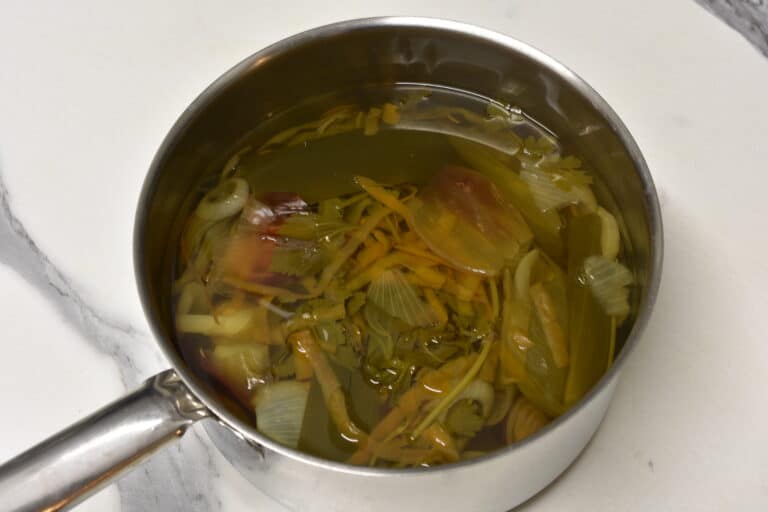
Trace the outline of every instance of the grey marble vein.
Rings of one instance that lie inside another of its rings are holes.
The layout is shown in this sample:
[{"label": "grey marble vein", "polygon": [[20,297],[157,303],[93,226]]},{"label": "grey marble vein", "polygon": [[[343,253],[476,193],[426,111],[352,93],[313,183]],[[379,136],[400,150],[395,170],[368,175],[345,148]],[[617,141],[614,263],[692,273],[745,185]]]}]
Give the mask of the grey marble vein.
[{"label": "grey marble vein", "polygon": [[740,33],[768,58],[768,0],[695,0]]},{"label": "grey marble vein", "polygon": [[[135,387],[141,380],[164,366],[149,334],[133,326],[102,314],[94,305],[87,302],[70,279],[58,268],[33,240],[12,208],[12,200],[0,168],[0,262],[17,272],[22,278],[41,293],[64,320],[76,329],[90,345],[112,357],[120,370],[120,377],[126,388]],[[127,512],[142,512],[152,510],[206,512],[220,509],[220,503],[214,492],[213,479],[217,476],[210,447],[203,438],[202,430],[196,427],[182,439],[181,443],[157,454],[135,471],[118,482],[122,511]]]}]

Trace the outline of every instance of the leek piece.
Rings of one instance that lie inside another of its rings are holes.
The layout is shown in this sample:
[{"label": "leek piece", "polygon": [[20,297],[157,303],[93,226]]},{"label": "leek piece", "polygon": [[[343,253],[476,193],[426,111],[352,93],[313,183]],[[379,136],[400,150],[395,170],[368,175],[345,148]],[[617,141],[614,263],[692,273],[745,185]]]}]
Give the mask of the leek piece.
[{"label": "leek piece", "polygon": [[309,384],[295,381],[282,381],[259,388],[254,400],[257,428],[264,435],[279,443],[292,448],[298,448],[299,439],[303,424],[309,391]]},{"label": "leek piece", "polygon": [[206,193],[197,206],[196,213],[200,218],[211,221],[217,221],[234,215],[240,212],[248,199],[249,191],[248,183],[243,178],[232,178],[221,183]]}]

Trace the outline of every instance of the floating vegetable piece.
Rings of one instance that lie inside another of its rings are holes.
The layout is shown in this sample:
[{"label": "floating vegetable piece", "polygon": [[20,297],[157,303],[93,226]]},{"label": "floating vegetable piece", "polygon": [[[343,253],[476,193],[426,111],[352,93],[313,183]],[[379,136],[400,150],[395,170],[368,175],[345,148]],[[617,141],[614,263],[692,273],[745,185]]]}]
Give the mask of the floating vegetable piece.
[{"label": "floating vegetable piece", "polygon": [[486,382],[476,379],[469,384],[456,398],[440,418],[441,422],[445,424],[450,432],[466,437],[472,437],[481,429],[492,410],[494,401],[494,391],[492,386]]},{"label": "floating vegetable piece", "polygon": [[301,276],[314,275],[322,269],[328,258],[327,254],[319,244],[306,241],[291,239],[277,239],[271,255],[269,271],[290,276]]},{"label": "floating vegetable piece", "polygon": [[[502,384],[517,384],[522,392],[538,406],[553,414],[559,414],[563,409],[563,392],[566,374],[563,362],[567,362],[565,281],[561,271],[556,266],[540,273],[548,275],[549,281],[535,283],[520,298],[520,289],[532,279],[534,267],[551,265],[546,258],[529,253],[521,262],[516,270],[514,282],[509,272],[505,271],[503,282],[505,299],[502,310],[501,341],[500,353],[501,379]],[[555,360],[554,350],[558,351],[559,365]],[[538,305],[531,301],[534,296]]]},{"label": "floating vegetable piece", "polygon": [[493,183],[484,176],[468,169],[450,166],[442,169],[420,193],[419,200],[410,202],[414,228],[431,249],[460,269],[497,276],[506,260],[510,260],[516,256],[521,247],[531,242],[532,235],[520,213],[509,203],[503,202]]},{"label": "floating vegetable piece", "polygon": [[[526,367],[527,351],[534,345],[528,336],[530,312],[530,306],[527,293],[521,293],[516,290],[510,271],[505,269],[503,277],[503,298],[502,311],[500,359],[502,380],[506,384],[526,382],[529,378]],[[515,274],[515,281],[520,282],[521,287],[529,282],[532,265],[535,260],[529,253],[527,257],[530,264],[523,265],[522,260],[518,267]]]},{"label": "floating vegetable piece", "polygon": [[255,310],[254,308],[243,308],[230,313],[214,316],[211,314],[181,314],[176,316],[176,329],[181,332],[201,334],[212,336],[233,336],[243,331],[253,319]]},{"label": "floating vegetable piece", "polygon": [[591,292],[601,305],[607,314],[619,318],[625,317],[629,312],[629,291],[628,287],[633,281],[632,275],[626,267],[619,263],[602,256],[589,256],[584,262],[584,275]]},{"label": "floating vegetable piece", "polygon": [[527,183],[534,198],[536,205],[543,211],[557,210],[569,205],[577,204],[580,201],[578,197],[572,190],[563,188],[555,183],[555,178],[551,172],[532,165],[523,167],[520,172],[521,179]]},{"label": "floating vegetable piece", "polygon": [[[322,388],[317,379],[312,378],[304,425],[300,438],[299,449],[321,457],[344,461],[359,447],[359,443],[351,443],[343,437],[337,428],[326,406]],[[346,397],[349,415],[358,426],[365,430],[372,428],[379,421],[381,412],[381,401],[376,389],[365,381],[358,370],[350,370],[334,363],[331,359],[330,365]]]},{"label": "floating vegetable piece", "polygon": [[331,238],[346,233],[355,229],[356,227],[339,218],[325,217],[315,213],[297,212],[283,218],[282,222],[275,228],[276,233],[284,237],[308,241],[317,241],[326,238]]},{"label": "floating vegetable piece", "polygon": [[600,255],[602,251],[601,241],[602,225],[600,217],[596,213],[572,218],[568,234],[568,245],[569,255],[568,262],[569,340],[570,366],[564,396],[565,405],[569,406],[577,401],[597,382],[607,369],[610,355],[613,326],[611,320],[593,294],[584,274],[584,262],[591,256]]},{"label": "floating vegetable piece", "polygon": [[317,299],[306,303],[284,322],[282,330],[285,335],[298,331],[310,328],[320,323],[338,320],[345,318],[346,312],[343,303],[333,303],[321,299]]},{"label": "floating vegetable piece", "polygon": [[366,301],[366,294],[363,292],[356,292],[350,296],[346,303],[347,311],[347,315],[351,316],[357,313],[365,305]]},{"label": "floating vegetable piece", "polygon": [[269,279],[271,260],[277,242],[275,238],[254,232],[241,231],[232,235],[223,253],[214,263],[216,273],[226,278],[232,278],[247,281],[257,281]]},{"label": "floating vegetable piece", "polygon": [[491,426],[496,425],[505,419],[513,404],[518,395],[517,387],[513,385],[508,385],[499,390],[495,390],[495,394],[492,409],[486,420],[486,425]]},{"label": "floating vegetable piece", "polygon": [[601,245],[602,255],[609,260],[613,260],[618,257],[620,245],[620,240],[618,224],[614,216],[602,207],[597,207],[596,214],[600,217],[601,223]]},{"label": "floating vegetable piece", "polygon": [[277,227],[277,233],[281,236],[300,240],[313,241],[319,239],[318,228],[319,217],[315,214],[310,213],[308,214],[298,214],[289,216],[284,220],[282,224]]},{"label": "floating vegetable piece", "polygon": [[[276,331],[270,318],[269,310],[262,305],[245,308],[245,310],[252,312],[251,317],[246,326],[235,333],[215,336],[214,340],[216,344],[225,343],[241,343],[271,345],[284,345],[285,342],[284,337],[276,337],[274,331]],[[223,308],[220,304],[215,313],[215,319],[220,322],[227,322],[230,317],[238,312],[238,308],[242,307],[241,300],[233,300]]]},{"label": "floating vegetable piece", "polygon": [[[460,378],[466,372],[474,367],[472,357],[461,357],[453,359],[437,369],[423,375],[415,384],[399,397],[396,404],[371,432],[368,443],[356,451],[347,461],[351,464],[365,464],[370,458],[372,453],[390,434],[401,426],[403,422],[411,420],[425,401],[432,399],[444,392],[448,385]],[[429,426],[425,424],[424,429]]]},{"label": "floating vegetable piece", "polygon": [[526,301],[531,282],[531,276],[534,265],[537,263],[539,255],[538,249],[533,249],[526,254],[520,261],[516,269],[514,278],[515,292],[517,300]]},{"label": "floating vegetable piece", "polygon": [[475,436],[482,428],[485,422],[480,405],[476,402],[469,400],[461,400],[454,404],[447,412],[444,422],[448,431],[456,435],[469,438]]},{"label": "floating vegetable piece", "polygon": [[421,438],[426,440],[432,447],[444,457],[446,462],[453,462],[459,460],[459,451],[457,447],[456,442],[448,431],[439,424],[434,423],[422,433]]},{"label": "floating vegetable piece", "polygon": [[457,299],[464,301],[471,301],[475,295],[482,281],[482,279],[480,275],[474,273],[464,272],[459,272],[456,279],[457,291]]},{"label": "floating vegetable piece", "polygon": [[411,327],[426,326],[435,323],[435,318],[430,308],[417,294],[412,285],[408,282],[400,271],[396,269],[387,269],[378,278],[371,282],[367,292],[368,300],[393,317],[401,319]]},{"label": "floating vegetable piece", "polygon": [[537,283],[530,287],[530,293],[534,307],[545,336],[554,361],[557,367],[560,368],[567,366],[569,360],[568,355],[567,341],[563,327],[558,319],[553,300],[547,291],[541,283]]},{"label": "floating vegetable piece", "polygon": [[558,159],[550,161],[545,158],[537,162],[524,161],[520,173],[521,179],[527,183],[534,198],[536,205],[543,211],[557,210],[569,205],[581,205],[589,212],[594,212],[597,207],[596,199],[589,186],[592,180],[590,176],[584,172],[573,169],[560,168],[564,165],[581,165],[577,160],[573,163]]},{"label": "floating vegetable piece", "polygon": [[456,214],[445,209],[442,205],[424,202],[418,198],[410,202],[413,214],[414,222],[414,228],[425,241],[428,247],[452,266],[459,269],[491,275],[497,275],[505,260],[492,244],[468,223],[457,218]]},{"label": "floating vegetable piece", "polygon": [[296,380],[302,381],[306,381],[312,378],[314,374],[312,364],[307,357],[306,353],[298,351],[294,351],[293,356],[293,364]]},{"label": "floating vegetable piece", "polygon": [[287,218],[306,213],[307,205],[297,194],[271,193],[264,196],[262,202],[251,199],[245,207],[239,221],[225,246],[214,259],[213,270],[215,278],[247,291],[281,296],[287,298],[308,293],[299,278],[319,269],[325,262],[325,255],[317,242],[284,237],[276,235],[279,225]]},{"label": "floating vegetable piece", "polygon": [[425,297],[432,310],[433,315],[438,325],[445,325],[448,320],[448,313],[443,303],[438,299],[436,294],[432,289],[426,288],[424,292]]},{"label": "floating vegetable piece", "polygon": [[367,360],[372,364],[379,366],[385,364],[393,358],[394,354],[394,345],[400,332],[399,326],[395,319],[381,308],[373,303],[365,305],[364,314],[369,332],[368,346],[366,353]]},{"label": "floating vegetable piece", "polygon": [[211,221],[216,221],[233,216],[240,212],[248,199],[249,187],[246,181],[241,178],[231,178],[221,183],[209,191],[198,204],[196,213],[200,218]]},{"label": "floating vegetable piece", "polygon": [[506,434],[506,440],[508,444],[519,441],[535,433],[544,427],[549,423],[549,418],[524,397],[520,397],[513,406],[507,418],[506,426],[505,430]]},{"label": "floating vegetable piece", "polygon": [[398,106],[392,103],[385,103],[382,108],[382,114],[381,118],[384,123],[390,125],[396,125],[400,120],[401,115]]},{"label": "floating vegetable piece", "polygon": [[202,365],[234,394],[242,400],[247,400],[253,390],[270,379],[269,372],[270,364],[268,347],[264,345],[238,344],[215,344],[213,349],[202,361]]},{"label": "floating vegetable piece", "polygon": [[502,160],[498,151],[478,143],[455,137],[450,137],[450,143],[465,162],[489,178],[498,188],[505,200],[517,207],[527,222],[537,242],[554,258],[558,260],[563,256],[563,246],[560,233],[563,223],[557,211],[541,211],[536,204],[527,184],[518,175],[511,159]]},{"label": "floating vegetable piece", "polygon": [[414,430],[411,435],[412,439],[418,438],[421,432],[431,424],[464,390],[473,380],[480,370],[490,350],[493,340],[492,334],[483,340],[482,348],[472,366],[456,385],[446,394],[441,398],[439,402],[419,424]]},{"label": "floating vegetable piece", "polygon": [[177,303],[176,311],[176,315],[186,315],[192,313],[198,313],[210,310],[210,302],[204,284],[194,281],[186,284],[182,290]]},{"label": "floating vegetable piece", "polygon": [[391,246],[388,242],[384,243],[376,241],[372,241],[369,239],[366,243],[364,248],[360,251],[356,259],[352,272],[355,273],[365,269],[373,263],[378,261],[389,253]]},{"label": "floating vegetable piece", "polygon": [[498,341],[493,343],[488,356],[485,361],[478,375],[478,380],[482,381],[490,386],[492,391],[492,384],[495,382],[498,374],[500,354],[500,344]]},{"label": "floating vegetable piece", "polygon": [[[565,410],[564,401],[564,392],[569,366],[558,366],[547,335],[545,327],[536,311],[531,316],[528,338],[532,343],[526,351],[526,367],[528,379],[518,383],[519,389],[530,401],[550,415],[557,416]],[[543,284],[553,300],[552,301],[558,325],[565,326],[565,319],[559,316],[566,306],[554,306],[561,299],[555,299],[555,295],[565,295],[565,283],[556,284],[548,282]]]},{"label": "floating vegetable piece", "polygon": [[282,345],[270,352],[270,357],[272,364],[271,368],[274,379],[279,380],[288,379],[295,376],[296,372],[295,365],[294,366],[295,359],[290,349],[287,345]]},{"label": "floating vegetable piece", "polygon": [[292,448],[297,448],[304,418],[309,390],[309,383],[291,381],[283,381],[264,386],[260,388],[254,400],[257,429],[263,434],[279,443]]},{"label": "floating vegetable piece", "polygon": [[334,256],[321,273],[317,286],[313,293],[318,294],[324,290],[339,270],[358,249],[383,218],[391,211],[386,208],[380,208],[371,214],[356,231],[352,232],[349,239],[345,244]]},{"label": "floating vegetable piece", "polygon": [[246,203],[240,216],[240,223],[258,232],[269,232],[277,220],[277,216],[271,207],[263,202],[251,197]]},{"label": "floating vegetable piece", "polygon": [[306,330],[295,333],[289,337],[289,341],[296,352],[305,354],[312,366],[318,381],[321,387],[327,408],[338,430],[350,442],[358,443],[365,440],[366,434],[350,419],[347,409],[345,396],[340,384],[323,351],[317,344],[310,331]]},{"label": "floating vegetable piece", "polygon": [[387,190],[382,186],[369,178],[357,175],[354,179],[355,183],[359,186],[375,199],[391,210],[398,213],[406,219],[410,219],[410,212],[405,204],[401,202],[398,196]]},{"label": "floating vegetable piece", "polygon": [[367,136],[375,135],[379,130],[379,122],[381,119],[382,113],[382,109],[375,107],[369,108],[369,110],[365,118],[363,129],[363,134]]},{"label": "floating vegetable piece", "polygon": [[[349,292],[359,289],[377,278],[386,270],[394,267],[403,266],[411,270],[415,273],[418,268],[427,267],[433,263],[423,258],[399,251],[393,251],[387,255],[352,277],[347,282],[345,287]],[[431,280],[434,277],[427,277]]]}]

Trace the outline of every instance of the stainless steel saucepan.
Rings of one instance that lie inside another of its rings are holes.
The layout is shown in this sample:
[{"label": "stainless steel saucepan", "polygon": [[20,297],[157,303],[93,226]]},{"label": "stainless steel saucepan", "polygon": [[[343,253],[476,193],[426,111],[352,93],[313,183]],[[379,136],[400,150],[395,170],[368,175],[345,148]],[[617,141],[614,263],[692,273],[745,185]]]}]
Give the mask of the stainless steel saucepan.
[{"label": "stainless steel saucepan", "polygon": [[[518,505],[552,482],[580,453],[603,419],[621,372],[647,323],[659,284],[662,258],[662,230],[658,201],[649,171],[632,136],[604,100],[575,74],[551,58],[515,39],[473,26],[441,20],[414,18],[373,18],[337,23],[292,36],[251,56],[220,77],[195,100],[171,129],[151,165],[139,202],[135,227],[135,268],[141,298],[160,350],[167,356],[171,368],[147,380],[146,385],[0,466],[0,509],[5,510],[59,510],[78,503],[163,446],[176,440],[194,423],[202,419],[213,444],[254,484],[293,510],[310,511],[503,511]],[[637,276],[634,298],[638,313],[611,369],[582,401],[533,437],[483,457],[441,467],[397,470],[359,467],[324,460],[281,446],[232,413],[185,363],[175,346],[171,315],[172,247],[177,244],[185,199],[220,159],[258,122],[309,97],[368,84],[388,84],[398,82],[432,84],[466,90],[518,106],[558,134],[565,145],[578,148],[605,185],[623,220],[624,242]]]}]

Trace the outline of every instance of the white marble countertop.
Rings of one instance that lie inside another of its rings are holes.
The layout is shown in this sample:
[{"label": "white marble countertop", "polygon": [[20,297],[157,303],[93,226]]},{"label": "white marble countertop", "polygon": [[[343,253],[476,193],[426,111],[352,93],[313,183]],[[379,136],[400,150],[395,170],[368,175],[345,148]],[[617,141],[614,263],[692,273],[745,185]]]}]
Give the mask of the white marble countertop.
[{"label": "white marble countertop", "polygon": [[[768,61],[736,32],[692,1],[438,1],[367,3],[343,0],[320,6],[291,0],[255,2],[96,2],[83,0],[38,2],[4,0],[0,5],[0,304],[1,315],[0,394],[3,404],[0,461],[8,458],[114,398],[164,366],[149,334],[134,286],[131,245],[133,216],[140,185],[156,148],[177,116],[208,83],[247,54],[296,31],[341,19],[382,14],[410,14],[445,17],[477,24],[518,37],[563,61],[593,85],[619,113],[642,147],[660,192],[666,232],[666,260],[661,292],[650,326],[622,378],[608,416],[588,449],[565,475],[522,509],[583,511],[710,510],[768,510],[768,411],[765,394],[768,384],[768,341],[758,320],[768,311],[768,199]],[[197,428],[180,443],[81,506],[83,510],[284,511],[232,469]]]}]

